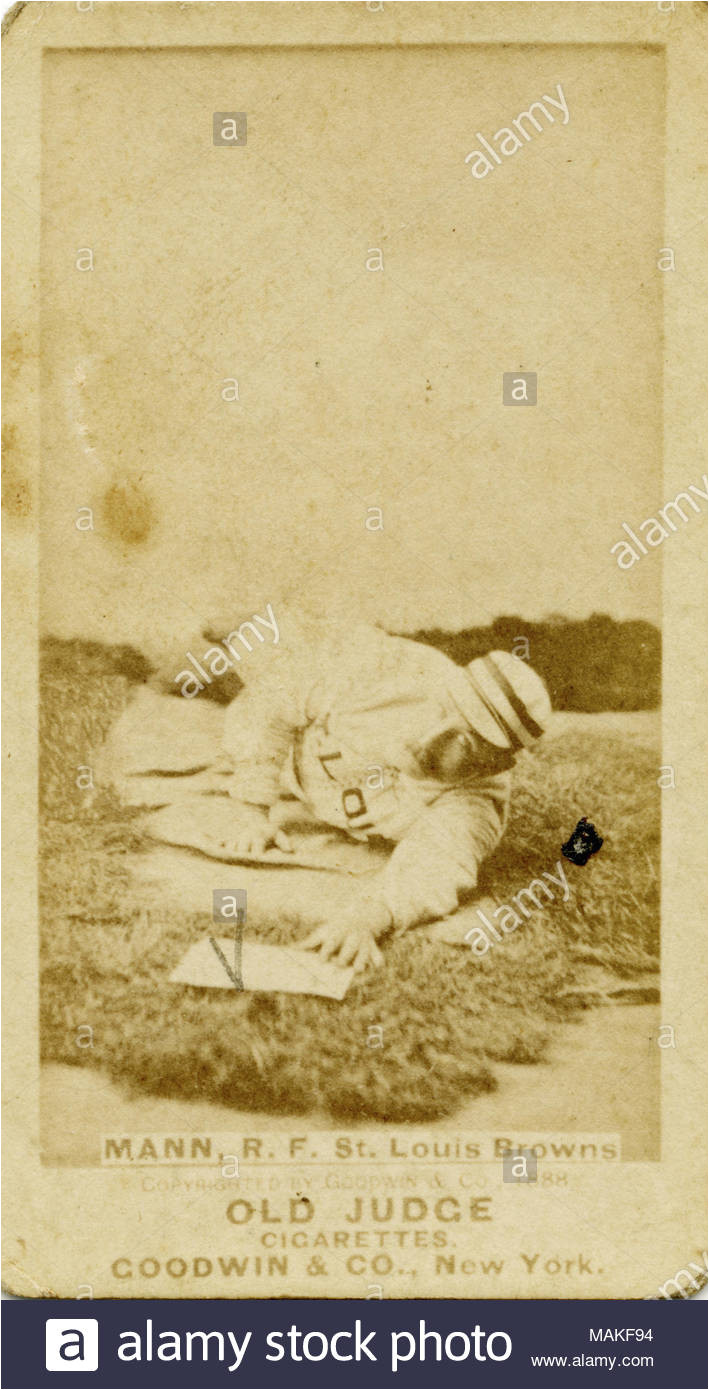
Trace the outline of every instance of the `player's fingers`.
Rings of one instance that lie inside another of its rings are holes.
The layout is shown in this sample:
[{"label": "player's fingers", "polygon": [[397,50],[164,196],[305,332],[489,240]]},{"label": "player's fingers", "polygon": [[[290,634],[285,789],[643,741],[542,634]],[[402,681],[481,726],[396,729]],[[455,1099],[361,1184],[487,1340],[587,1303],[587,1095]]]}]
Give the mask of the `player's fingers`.
[{"label": "player's fingers", "polygon": [[321,949],[321,956],[323,960],[329,960],[339,948],[341,943],[339,937],[334,937],[326,928],[323,934],[323,941]]},{"label": "player's fingers", "polygon": [[282,851],[282,852],[289,853],[293,852],[293,846],[287,834],[282,831],[277,831],[274,836],[274,845]]},{"label": "player's fingers", "polygon": [[316,949],[322,944],[324,937],[324,928],[320,927],[311,932],[307,937],[297,943],[299,949]]},{"label": "player's fingers", "polygon": [[255,834],[250,834],[248,841],[248,846],[246,853],[253,857],[261,857],[265,854],[269,841],[268,833],[260,832]]},{"label": "player's fingers", "polygon": [[360,947],[354,962],[354,967],[355,973],[361,973],[370,966],[375,969],[379,967],[383,962],[383,955],[373,940],[364,944]]},{"label": "player's fingers", "polygon": [[361,953],[358,949],[358,938],[353,934],[346,936],[335,959],[335,963],[341,967],[345,967],[351,964],[354,958]]},{"label": "player's fingers", "polygon": [[361,945],[357,951],[353,962],[353,966],[355,974],[360,974],[365,970],[370,962],[371,956],[370,944],[366,942]]}]

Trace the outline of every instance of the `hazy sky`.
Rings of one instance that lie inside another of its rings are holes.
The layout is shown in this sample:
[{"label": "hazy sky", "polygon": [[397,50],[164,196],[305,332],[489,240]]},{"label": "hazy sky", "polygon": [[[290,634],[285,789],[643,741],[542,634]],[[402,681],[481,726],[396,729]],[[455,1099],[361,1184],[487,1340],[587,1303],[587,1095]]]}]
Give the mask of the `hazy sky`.
[{"label": "hazy sky", "polygon": [[[46,62],[44,101],[43,370],[43,603],[45,631],[154,645],[201,621],[228,622],[281,602],[379,620],[399,629],[484,623],[500,613],[659,617],[661,549],[621,572],[609,547],[664,503],[661,472],[662,127],[663,69],[659,51],[632,47],[480,46],[446,48],[54,53]],[[560,85],[569,117],[555,109],[517,150],[476,180],[465,157]],[[538,373],[537,406],[503,406],[502,374],[524,370]],[[246,147],[212,145],[213,111],[247,112]],[[76,529],[79,508],[91,508],[94,531]]]}]

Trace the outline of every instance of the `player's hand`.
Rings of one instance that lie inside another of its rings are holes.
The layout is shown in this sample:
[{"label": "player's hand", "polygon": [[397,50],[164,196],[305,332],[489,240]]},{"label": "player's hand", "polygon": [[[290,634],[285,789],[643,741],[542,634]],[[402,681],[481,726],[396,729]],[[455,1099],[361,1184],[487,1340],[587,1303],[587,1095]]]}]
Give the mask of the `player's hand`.
[{"label": "player's hand", "polygon": [[355,973],[359,973],[369,966],[378,967],[383,963],[383,956],[378,946],[373,932],[368,928],[361,925],[329,924],[317,928],[303,941],[298,943],[299,949],[319,951],[323,960],[330,960],[340,967],[354,966]]},{"label": "player's hand", "polygon": [[319,951],[322,959],[329,960],[341,967],[353,966],[357,974],[368,967],[377,968],[383,963],[383,955],[377,944],[377,937],[382,935],[392,924],[391,914],[384,904],[377,900],[367,899],[333,909],[333,920],[319,926],[298,944],[301,949]]},{"label": "player's hand", "polygon": [[292,852],[292,845],[287,835],[282,831],[271,825],[266,812],[259,807],[239,803],[234,805],[235,819],[234,837],[231,849],[236,857],[257,857],[263,854],[265,850],[273,846],[286,853]]}]

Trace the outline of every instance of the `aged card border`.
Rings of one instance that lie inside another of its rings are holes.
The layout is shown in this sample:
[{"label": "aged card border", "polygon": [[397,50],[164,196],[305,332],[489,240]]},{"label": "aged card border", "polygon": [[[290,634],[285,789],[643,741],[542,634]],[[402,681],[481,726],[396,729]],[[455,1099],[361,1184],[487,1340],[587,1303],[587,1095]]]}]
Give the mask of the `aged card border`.
[{"label": "aged card border", "polygon": [[[72,1295],[76,1268],[97,1237],[104,1245],[109,1227],[123,1227],[127,1241],[135,1214],[132,1195],[113,1174],[42,1169],[39,1159],[37,1021],[36,788],[39,424],[39,255],[41,168],[41,60],[47,48],[378,43],[647,43],[665,50],[667,85],[665,245],[675,249],[679,271],[664,280],[665,372],[664,386],[665,450],[662,501],[680,491],[704,467],[704,450],[694,417],[703,387],[703,324],[698,276],[704,217],[702,129],[705,7],[681,2],[670,12],[654,4],[385,4],[382,12],[360,4],[110,4],[82,13],[73,5],[29,3],[10,19],[4,50],[6,422],[17,442],[12,464],[21,499],[5,524],[5,898],[6,1232],[6,1282],[15,1293]],[[696,1256],[702,1243],[704,942],[705,938],[704,681],[705,659],[703,576],[694,555],[675,546],[664,552],[664,762],[675,765],[679,787],[663,805],[663,1021],[675,1027],[681,1045],[663,1053],[663,1156],[661,1164],[628,1164],[585,1176],[577,1190],[579,1215],[613,1236],[618,1261],[592,1296],[644,1296]],[[573,1224],[575,1197],[561,1219]],[[193,1223],[203,1220],[198,1204],[191,1213]],[[173,1219],[167,1201],[162,1224]]]}]

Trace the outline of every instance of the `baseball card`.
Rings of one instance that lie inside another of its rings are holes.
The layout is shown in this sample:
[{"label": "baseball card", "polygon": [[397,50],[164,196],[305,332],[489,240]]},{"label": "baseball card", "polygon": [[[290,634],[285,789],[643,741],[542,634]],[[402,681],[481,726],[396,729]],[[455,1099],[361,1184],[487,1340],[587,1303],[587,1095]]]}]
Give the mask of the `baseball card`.
[{"label": "baseball card", "polygon": [[114,1299],[432,1300],[548,1300],[687,1299],[707,1282],[704,1218],[705,687],[704,566],[708,488],[702,430],[704,261],[703,109],[705,6],[692,3],[31,3],[6,14],[4,43],[5,1017],[5,1290],[20,1299]]}]

